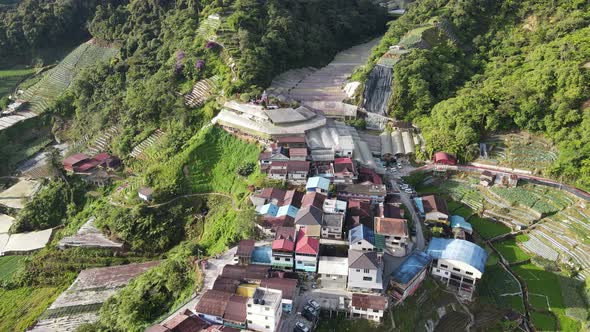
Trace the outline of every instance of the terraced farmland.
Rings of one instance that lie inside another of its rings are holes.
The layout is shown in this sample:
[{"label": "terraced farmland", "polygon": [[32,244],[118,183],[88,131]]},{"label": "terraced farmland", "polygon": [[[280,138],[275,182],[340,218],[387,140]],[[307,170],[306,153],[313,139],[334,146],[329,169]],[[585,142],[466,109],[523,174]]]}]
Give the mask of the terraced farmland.
[{"label": "terraced farmland", "polygon": [[31,75],[35,72],[35,68],[12,68],[8,69],[0,69],[0,97],[10,94],[18,84],[20,82],[27,77]]},{"label": "terraced farmland", "polygon": [[219,80],[219,76],[213,76],[213,77],[201,80],[196,83],[190,93],[185,96],[185,104],[191,107],[196,107],[200,106],[212,95],[212,91],[216,88]]},{"label": "terraced farmland", "polygon": [[40,81],[25,91],[21,98],[30,102],[32,111],[36,113],[41,113],[69,87],[81,70],[97,62],[106,60],[115,56],[118,51],[117,49],[98,46],[91,41],[81,45],[75,49],[69,54],[55,67],[44,74]]},{"label": "terraced farmland", "polygon": [[525,132],[521,132],[502,135],[495,135],[485,142],[489,149],[488,158],[478,160],[478,162],[507,167],[513,167],[530,170],[538,170],[542,172],[555,161],[557,156],[556,150],[551,143],[544,139]]}]

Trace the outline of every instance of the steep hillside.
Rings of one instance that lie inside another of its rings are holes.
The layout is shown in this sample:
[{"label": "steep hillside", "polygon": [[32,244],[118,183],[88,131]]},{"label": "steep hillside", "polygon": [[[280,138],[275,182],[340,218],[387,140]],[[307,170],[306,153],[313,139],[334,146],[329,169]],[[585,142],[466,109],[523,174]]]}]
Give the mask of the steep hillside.
[{"label": "steep hillside", "polygon": [[390,46],[398,44],[407,33],[435,19],[449,22],[446,30],[458,32],[443,45],[413,49],[394,66],[392,92],[388,112],[395,117],[415,121],[421,125],[429,152],[444,150],[457,154],[464,160],[475,158],[478,148],[472,145],[493,132],[520,129],[545,135],[559,147],[559,154],[555,163],[547,169],[541,171],[590,189],[590,110],[586,101],[590,98],[590,71],[587,66],[590,61],[590,4],[586,1],[475,1],[463,2],[424,0],[411,6],[407,14],[392,24],[378,51],[374,55],[371,61],[376,62]]}]

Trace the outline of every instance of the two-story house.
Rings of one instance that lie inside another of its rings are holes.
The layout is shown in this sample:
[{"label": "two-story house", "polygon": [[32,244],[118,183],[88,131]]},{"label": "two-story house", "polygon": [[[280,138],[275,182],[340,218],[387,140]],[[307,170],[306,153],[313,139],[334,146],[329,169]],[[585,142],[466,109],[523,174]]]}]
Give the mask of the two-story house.
[{"label": "two-story house", "polygon": [[448,220],[450,216],[446,203],[444,199],[438,196],[430,195],[421,197],[422,206],[421,213],[422,211],[426,222],[439,223],[448,224]]},{"label": "two-story house", "polygon": [[347,289],[348,269],[348,257],[320,256],[318,264],[318,271],[321,287],[329,289]]},{"label": "two-story house", "polygon": [[342,239],[342,234],[344,218],[344,214],[323,214],[321,233],[321,238],[334,239]]},{"label": "two-story house", "polygon": [[383,288],[383,263],[381,258],[376,251],[361,251],[349,249],[348,254],[348,290],[354,292],[382,292]]},{"label": "two-story house", "polygon": [[302,271],[312,273],[316,273],[317,269],[317,263],[319,252],[319,240],[316,238],[308,236],[305,229],[298,230],[295,252],[295,267],[297,271]]},{"label": "two-story house", "polygon": [[433,258],[431,272],[433,276],[442,280],[448,287],[457,291],[458,295],[470,300],[475,290],[476,282],[481,279],[484,272],[487,255],[486,251],[476,244],[465,240],[457,239],[432,238],[425,252]]},{"label": "two-story house", "polygon": [[358,179],[358,175],[354,161],[350,158],[336,158],[334,162],[334,178],[333,183],[344,183],[351,184]]},{"label": "two-story house", "polygon": [[295,218],[295,226],[297,231],[304,229],[307,236],[319,238],[321,235],[321,228],[323,216],[323,211],[320,209],[312,205],[313,206],[306,206],[299,209]]},{"label": "two-story house", "polygon": [[272,268],[288,271],[294,271],[294,261],[296,228],[292,227],[279,227],[276,232],[275,240],[272,243]]},{"label": "two-story house", "polygon": [[347,202],[342,200],[334,199],[325,199],[322,206],[323,210],[324,213],[333,214],[345,214],[347,209]]},{"label": "two-story house", "polygon": [[349,248],[354,250],[363,251],[371,251],[382,252],[385,246],[384,238],[375,234],[373,230],[368,227],[364,225],[360,224],[349,231],[348,236]]},{"label": "two-story house", "polygon": [[385,251],[391,255],[397,257],[402,257],[406,255],[408,251],[410,242],[408,227],[406,219],[375,217],[374,232],[378,235],[383,236],[385,243]]},{"label": "two-story house", "polygon": [[359,317],[378,322],[382,320],[383,316],[388,304],[386,298],[382,296],[365,294],[353,294],[351,304],[351,317]]}]

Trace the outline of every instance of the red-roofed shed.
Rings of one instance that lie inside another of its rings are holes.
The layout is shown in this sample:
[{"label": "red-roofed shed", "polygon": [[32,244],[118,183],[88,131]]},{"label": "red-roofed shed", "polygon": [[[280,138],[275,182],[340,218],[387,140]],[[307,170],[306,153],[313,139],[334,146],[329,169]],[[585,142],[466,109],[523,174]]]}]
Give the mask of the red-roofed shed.
[{"label": "red-roofed shed", "polygon": [[438,164],[451,165],[456,165],[457,161],[455,157],[445,152],[436,152],[433,157],[433,159],[434,163]]}]

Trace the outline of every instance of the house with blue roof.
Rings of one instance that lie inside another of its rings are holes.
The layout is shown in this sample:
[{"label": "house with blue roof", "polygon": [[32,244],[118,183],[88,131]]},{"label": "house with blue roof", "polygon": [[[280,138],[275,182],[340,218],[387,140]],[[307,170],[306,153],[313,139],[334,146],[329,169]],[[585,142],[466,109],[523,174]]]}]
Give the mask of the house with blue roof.
[{"label": "house with blue roof", "polygon": [[279,207],[277,212],[276,217],[288,216],[294,218],[295,218],[299,210],[298,208],[292,205],[284,205],[280,207]]},{"label": "house with blue roof", "polygon": [[487,260],[487,252],[481,247],[474,243],[460,239],[453,239],[433,238],[429,244],[426,253],[433,258],[431,272],[433,276],[440,279],[450,288],[456,290],[461,297],[471,300],[476,286],[476,282],[481,279],[485,269],[485,264]]},{"label": "house with blue roof", "polygon": [[323,177],[315,176],[317,177],[312,177],[308,179],[306,186],[307,193],[308,192],[316,192],[325,194],[329,193],[330,179]]},{"label": "house with blue roof", "polygon": [[472,225],[468,222],[461,216],[457,215],[453,215],[449,218],[451,227],[454,231],[457,228],[461,229],[465,232],[469,234],[472,234],[473,228],[472,230]]},{"label": "house with blue roof", "polygon": [[397,303],[402,302],[407,297],[412,295],[418,288],[427,274],[429,265],[432,259],[427,253],[420,251],[415,251],[409,255],[391,275],[389,288],[389,292]]},{"label": "house with blue roof", "polygon": [[278,212],[279,208],[277,205],[270,203],[263,205],[258,209],[258,213],[261,215],[276,217]]}]

